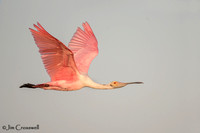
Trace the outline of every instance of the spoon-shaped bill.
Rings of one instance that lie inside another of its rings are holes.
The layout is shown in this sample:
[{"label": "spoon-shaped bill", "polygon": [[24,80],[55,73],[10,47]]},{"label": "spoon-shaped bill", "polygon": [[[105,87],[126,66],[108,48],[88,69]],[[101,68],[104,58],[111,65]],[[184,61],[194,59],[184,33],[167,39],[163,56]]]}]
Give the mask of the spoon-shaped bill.
[{"label": "spoon-shaped bill", "polygon": [[129,83],[125,83],[128,84],[145,84],[142,82],[127,82]]}]

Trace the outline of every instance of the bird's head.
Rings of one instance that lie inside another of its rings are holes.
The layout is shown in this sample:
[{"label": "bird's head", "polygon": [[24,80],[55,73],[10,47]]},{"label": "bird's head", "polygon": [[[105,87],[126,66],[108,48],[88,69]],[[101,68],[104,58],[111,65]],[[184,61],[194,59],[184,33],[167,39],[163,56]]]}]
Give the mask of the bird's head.
[{"label": "bird's head", "polygon": [[112,81],[109,85],[114,88],[120,88],[125,86],[129,84],[143,84],[143,82],[129,82],[125,83],[116,81]]}]

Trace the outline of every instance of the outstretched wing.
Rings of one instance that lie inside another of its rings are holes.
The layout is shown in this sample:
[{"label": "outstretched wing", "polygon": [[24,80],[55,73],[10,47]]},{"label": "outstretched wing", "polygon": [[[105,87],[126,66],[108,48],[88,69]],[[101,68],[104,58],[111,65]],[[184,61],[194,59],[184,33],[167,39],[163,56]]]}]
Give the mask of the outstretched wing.
[{"label": "outstretched wing", "polygon": [[74,56],[71,50],[67,48],[64,44],[57,39],[51,35],[50,35],[38,22],[36,26],[34,23],[34,27],[38,30],[34,30],[30,28],[29,28],[39,49],[43,63],[47,71],[47,72],[51,78],[51,81],[62,80],[72,81],[77,80],[77,73],[78,71],[74,60]]},{"label": "outstretched wing", "polygon": [[87,74],[88,72],[89,67],[93,59],[97,56],[98,52],[98,43],[94,34],[90,26],[87,22],[86,22],[82,24],[84,30],[78,27],[77,30],[71,40],[69,44],[69,46],[70,50],[74,53],[74,57],[75,59],[76,65],[78,69],[81,74]]}]

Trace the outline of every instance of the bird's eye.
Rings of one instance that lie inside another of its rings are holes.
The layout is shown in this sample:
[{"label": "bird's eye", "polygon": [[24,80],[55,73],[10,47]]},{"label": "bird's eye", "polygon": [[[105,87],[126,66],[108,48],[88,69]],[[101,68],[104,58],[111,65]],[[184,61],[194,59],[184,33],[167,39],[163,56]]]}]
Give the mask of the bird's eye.
[{"label": "bird's eye", "polygon": [[115,82],[112,83],[116,84],[116,80]]}]

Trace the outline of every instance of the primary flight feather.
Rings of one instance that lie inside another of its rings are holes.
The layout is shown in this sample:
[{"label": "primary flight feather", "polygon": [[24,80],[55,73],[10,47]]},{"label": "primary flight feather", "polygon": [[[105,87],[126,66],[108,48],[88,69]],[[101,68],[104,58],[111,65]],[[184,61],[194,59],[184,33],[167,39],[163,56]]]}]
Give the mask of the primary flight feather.
[{"label": "primary flight feather", "polygon": [[100,84],[93,81],[88,75],[88,70],[91,63],[93,59],[97,56],[98,52],[98,43],[96,38],[89,24],[86,22],[82,24],[84,30],[78,27],[70,42],[68,48],[61,42],[50,34],[38,23],[34,26],[36,30],[29,28],[38,47],[41,55],[42,60],[47,72],[52,80],[46,83],[40,84],[29,84],[31,83],[23,84],[20,88],[26,87],[29,88],[42,88],[46,90],[60,90],[67,91],[76,90],[80,89],[84,87],[89,87],[97,89],[111,89],[123,87],[129,84],[140,84],[143,82],[131,82],[125,83],[114,81],[108,84]]}]

